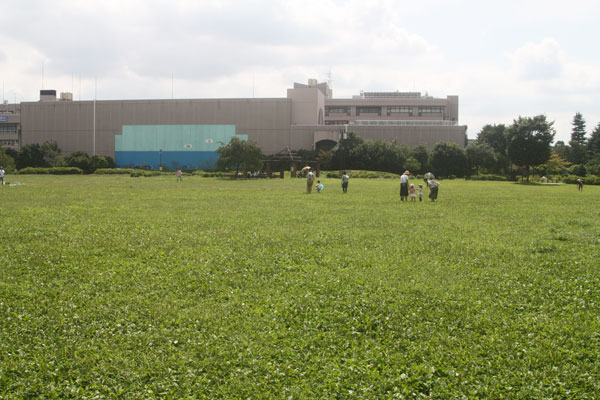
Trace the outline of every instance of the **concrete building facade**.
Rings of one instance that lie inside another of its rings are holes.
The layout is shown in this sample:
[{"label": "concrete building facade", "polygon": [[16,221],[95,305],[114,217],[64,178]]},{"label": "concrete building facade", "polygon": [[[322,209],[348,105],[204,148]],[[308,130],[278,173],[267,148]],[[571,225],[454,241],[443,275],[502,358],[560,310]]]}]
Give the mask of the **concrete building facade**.
[{"label": "concrete building facade", "polygon": [[18,149],[20,145],[21,122],[20,109],[20,104],[9,104],[6,102],[0,105],[0,146]]},{"label": "concrete building facade", "polygon": [[[466,141],[466,126],[458,124],[458,95],[439,99],[411,92],[364,92],[350,99],[334,99],[327,83],[319,83],[315,80],[309,80],[308,84],[295,83],[284,98],[129,100],[73,101],[71,93],[62,93],[57,100],[55,91],[41,91],[39,102],[24,102],[13,106],[15,114],[0,121],[0,140],[15,140],[22,145],[54,140],[64,153],[79,151],[115,157],[115,136],[121,134],[125,125],[235,125],[237,134],[245,134],[267,154],[277,153],[284,149],[313,149],[322,141],[338,142],[342,131],[352,131],[367,139],[393,141],[411,146],[423,144],[431,148],[440,141],[451,142],[464,146]],[[1,133],[3,124],[19,132]]]}]

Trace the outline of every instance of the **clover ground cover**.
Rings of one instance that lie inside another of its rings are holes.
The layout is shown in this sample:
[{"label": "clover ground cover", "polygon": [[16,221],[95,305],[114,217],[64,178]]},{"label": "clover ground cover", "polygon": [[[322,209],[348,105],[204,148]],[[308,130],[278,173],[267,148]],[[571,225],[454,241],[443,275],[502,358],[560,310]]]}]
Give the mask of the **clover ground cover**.
[{"label": "clover ground cover", "polygon": [[348,194],[342,195],[338,180],[324,179],[325,191],[305,196],[303,179],[232,181],[191,177],[178,184],[173,177],[133,178],[122,176],[22,176],[21,186],[0,188],[0,398],[8,398],[368,398],[594,398],[600,391],[600,284],[599,265],[600,231],[599,188],[587,187],[579,194],[573,186],[530,186],[491,182],[442,181],[439,203],[399,203],[397,180],[351,180]]}]

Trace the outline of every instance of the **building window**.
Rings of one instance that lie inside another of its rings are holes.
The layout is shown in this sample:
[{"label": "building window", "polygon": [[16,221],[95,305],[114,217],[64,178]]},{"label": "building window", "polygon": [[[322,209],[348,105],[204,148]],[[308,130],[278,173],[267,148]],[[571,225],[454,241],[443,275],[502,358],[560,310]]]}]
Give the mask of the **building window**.
[{"label": "building window", "polygon": [[17,133],[16,125],[10,125],[6,124],[8,125],[0,125],[0,134],[13,134]]},{"label": "building window", "polygon": [[413,112],[413,110],[412,106],[388,106],[387,109],[387,115],[390,116],[396,114],[407,114],[408,116],[412,116]]},{"label": "building window", "polygon": [[356,107],[356,115],[358,116],[362,114],[376,114],[381,117],[382,111],[382,107],[378,106],[363,106],[361,107]]},{"label": "building window", "polygon": [[329,116],[331,114],[344,114],[350,116],[351,112],[350,107],[346,106],[326,106],[325,109],[325,116]]},{"label": "building window", "polygon": [[16,146],[18,145],[18,141],[16,140],[4,140],[0,139],[0,147],[1,145],[10,146]]},{"label": "building window", "polygon": [[432,113],[442,114],[443,112],[443,107],[441,106],[422,106],[420,107],[419,108],[419,116],[420,116],[425,113],[425,114]]},{"label": "building window", "polygon": [[325,125],[348,125],[349,123],[349,121],[347,120],[326,120],[325,123]]}]

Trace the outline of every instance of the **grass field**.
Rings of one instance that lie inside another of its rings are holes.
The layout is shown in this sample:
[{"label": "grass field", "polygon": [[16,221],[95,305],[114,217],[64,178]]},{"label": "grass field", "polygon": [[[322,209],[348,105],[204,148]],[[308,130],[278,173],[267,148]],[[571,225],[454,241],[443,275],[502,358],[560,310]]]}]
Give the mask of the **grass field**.
[{"label": "grass field", "polygon": [[600,187],[550,186],[492,182],[441,181],[439,202],[400,203],[398,180],[350,180],[349,193],[343,196],[338,180],[324,179],[324,193],[304,195],[304,179],[234,181],[187,177],[179,185],[173,177],[133,178],[126,176],[11,176],[23,185],[0,188],[0,399],[45,398],[197,398],[216,399],[427,398],[592,399],[600,397]]}]

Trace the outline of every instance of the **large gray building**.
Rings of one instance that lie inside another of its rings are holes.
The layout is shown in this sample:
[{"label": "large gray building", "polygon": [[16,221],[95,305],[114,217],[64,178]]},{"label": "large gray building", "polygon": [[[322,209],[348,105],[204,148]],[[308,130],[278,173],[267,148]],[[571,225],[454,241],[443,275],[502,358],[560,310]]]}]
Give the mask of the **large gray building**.
[{"label": "large gray building", "polygon": [[244,134],[259,145],[265,154],[273,154],[285,149],[313,149],[321,143],[339,141],[342,131],[352,131],[367,139],[382,139],[412,146],[420,144],[432,147],[439,142],[454,142],[464,147],[466,140],[466,126],[458,124],[458,96],[436,98],[411,92],[364,92],[350,99],[334,99],[327,84],[309,80],[308,84],[296,84],[288,90],[285,98],[203,99],[121,100],[73,101],[71,93],[61,93],[58,99],[54,90],[40,91],[40,101],[0,105],[0,142],[15,147],[52,140],[56,141],[64,153],[80,151],[114,157],[115,147],[115,135],[121,135],[123,125],[227,124],[236,125],[236,134]]}]

